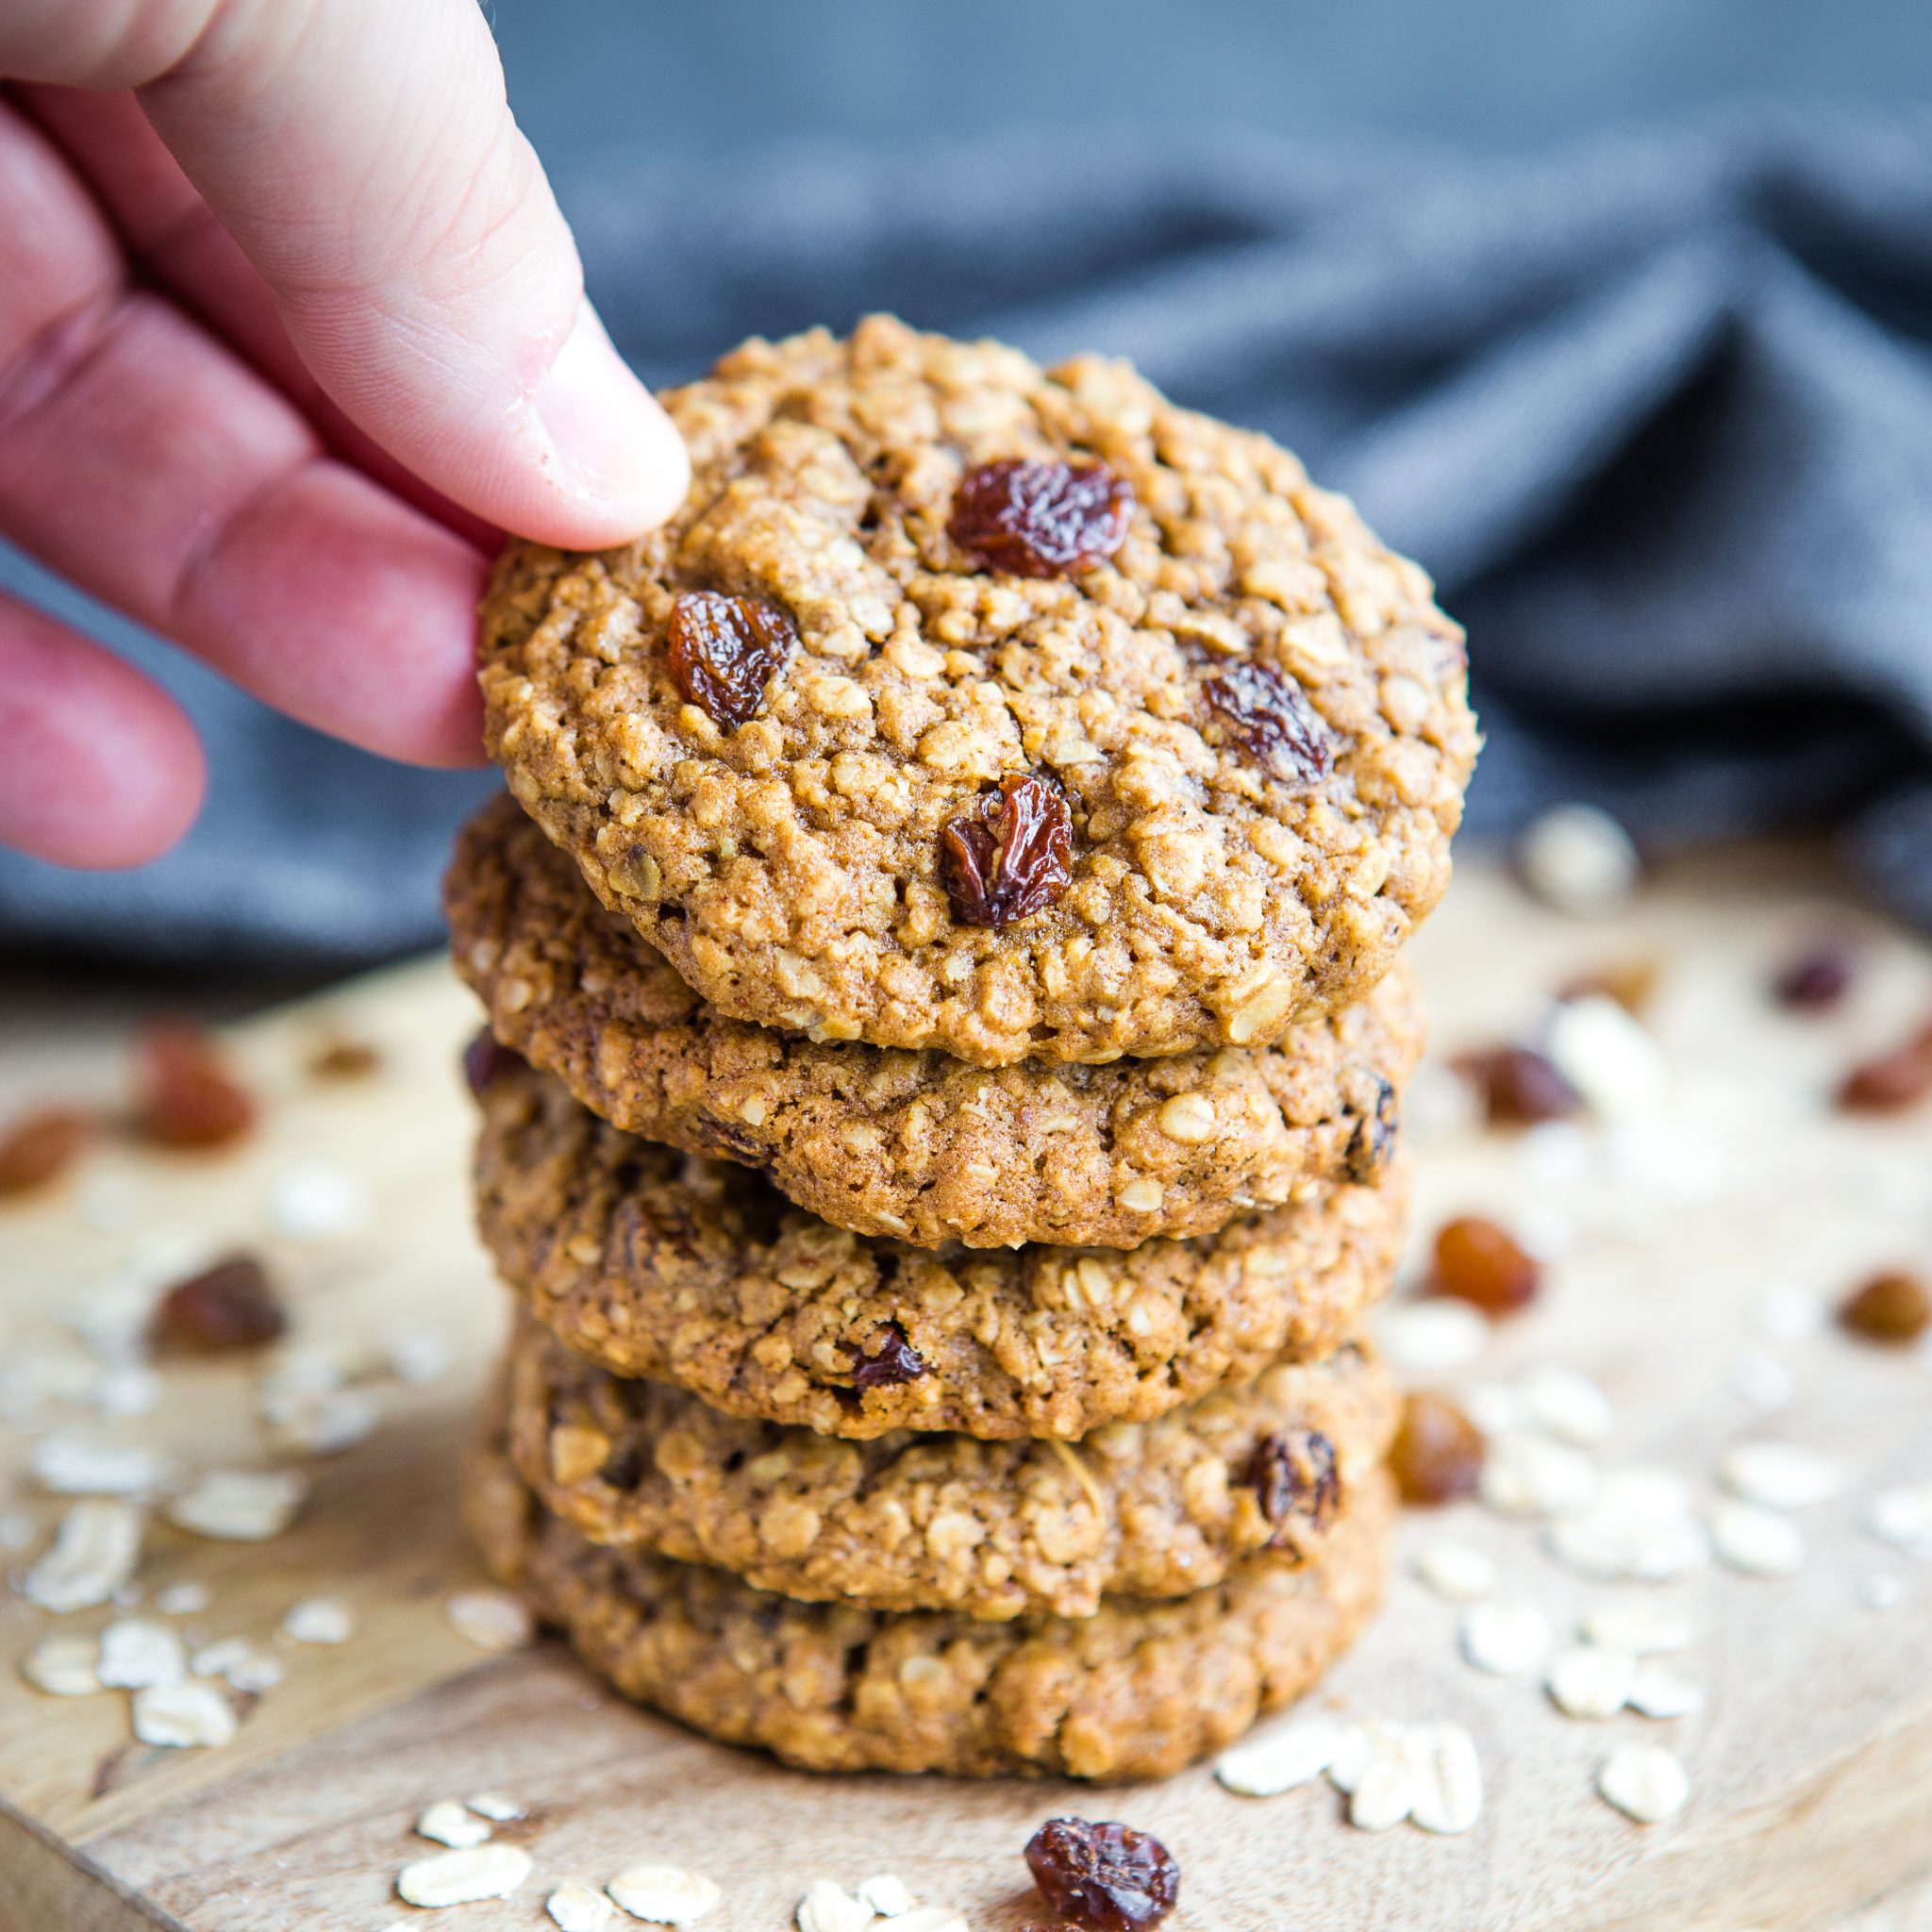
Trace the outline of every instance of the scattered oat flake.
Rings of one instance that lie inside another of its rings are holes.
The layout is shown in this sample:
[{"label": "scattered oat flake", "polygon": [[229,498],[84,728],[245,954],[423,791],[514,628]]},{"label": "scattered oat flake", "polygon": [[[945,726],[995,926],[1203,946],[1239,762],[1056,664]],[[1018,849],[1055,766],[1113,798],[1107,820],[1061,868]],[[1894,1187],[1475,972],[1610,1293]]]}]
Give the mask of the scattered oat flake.
[{"label": "scattered oat flake", "polygon": [[1520,1378],[1519,1386],[1527,1418],[1534,1425],[1570,1444],[1586,1448],[1601,1445],[1614,1432],[1615,1412],[1607,1397],[1597,1384],[1576,1371],[1556,1364],[1546,1364],[1531,1370]]},{"label": "scattered oat flake", "polygon": [[58,1632],[44,1639],[21,1660],[21,1674],[27,1682],[47,1694],[67,1697],[96,1693],[103,1688],[95,1670],[100,1646],[94,1637]]},{"label": "scattered oat flake", "polygon": [[1789,1369],[1774,1356],[1762,1349],[1748,1349],[1740,1353],[1733,1362],[1730,1383],[1738,1395],[1751,1407],[1765,1414],[1788,1407],[1793,1392],[1793,1379]]},{"label": "scattered oat flake", "polygon": [[1804,1565],[1807,1548],[1802,1531],[1787,1518],[1752,1504],[1735,1502],[1720,1504],[1711,1515],[1710,1525],[1714,1547],[1721,1561],[1736,1572],[1752,1576],[1774,1577],[1791,1575]]},{"label": "scattered oat flake", "polygon": [[278,1445],[315,1457],[336,1456],[360,1444],[375,1433],[384,1417],[381,1401],[370,1391],[350,1388],[316,1391],[262,1392],[262,1415]]},{"label": "scattered oat flake", "polygon": [[1526,829],[1517,848],[1517,861],[1524,883],[1534,895],[1554,909],[1578,917],[1597,917],[1615,912],[1630,901],[1641,877],[1641,862],[1629,835],[1613,817],[1593,806],[1573,802],[1546,808]]},{"label": "scattered oat flake", "polygon": [[1357,1828],[1371,1831],[1387,1830],[1407,1820],[1422,1790],[1424,1774],[1422,1748],[1409,1727],[1393,1727],[1386,1737],[1372,1743],[1350,1795],[1349,1823]]},{"label": "scattered oat flake", "polygon": [[552,1891],[545,1903],[545,1911],[562,1932],[602,1932],[614,1915],[614,1908],[608,1896],[576,1880],[564,1881]]},{"label": "scattered oat flake", "polygon": [[240,1693],[261,1694],[284,1682],[286,1674],[280,1662],[272,1657],[259,1653],[252,1653],[232,1665],[225,1674],[229,1686]]},{"label": "scattered oat flake", "polygon": [[151,1446],[108,1443],[81,1430],[58,1430],[34,1442],[28,1467],[39,1485],[53,1494],[82,1496],[138,1496],[156,1490],[170,1476],[172,1466],[168,1458]]},{"label": "scattered oat flake", "polygon": [[1462,1655],[1474,1667],[1495,1675],[1516,1675],[1537,1668],[1547,1653],[1552,1634],[1547,1617],[1534,1606],[1520,1601],[1474,1604],[1462,1614],[1458,1635]]},{"label": "scattered oat flake", "polygon": [[1875,1572],[1867,1575],[1859,1585],[1858,1599],[1860,1607],[1869,1610],[1883,1612],[1896,1608],[1904,1600],[1905,1587],[1898,1577],[1889,1573]]},{"label": "scattered oat flake", "polygon": [[1664,1060],[1652,1036],[1627,1010],[1611,999],[1596,996],[1559,1005],[1550,1025],[1545,1050],[1564,1078],[1583,1096],[1599,1119],[1608,1122],[1641,1120],[1653,1115],[1664,1098],[1669,1082]]},{"label": "scattered oat flake", "polygon": [[368,1191],[359,1178],[340,1169],[318,1163],[308,1163],[291,1168],[276,1177],[270,1188],[269,1211],[278,1229],[297,1241],[322,1241],[356,1232],[367,1223],[370,1211]]},{"label": "scattered oat flake", "polygon": [[1843,1486],[1843,1474],[1839,1463],[1801,1445],[1774,1441],[1737,1444],[1724,1455],[1720,1467],[1720,1479],[1731,1493],[1746,1502],[1778,1509],[1798,1509],[1820,1504],[1838,1494]]},{"label": "scattered oat flake", "polygon": [[1627,1699],[1628,1707],[1642,1715],[1658,1721],[1690,1715],[1702,1708],[1705,1699],[1704,1690],[1660,1661],[1647,1657],[1638,1662]]},{"label": "scattered oat flake", "polygon": [[1214,1775],[1224,1788],[1242,1796],[1271,1797],[1313,1781],[1328,1771],[1351,1728],[1331,1719],[1313,1717],[1279,1725],[1224,1753],[1215,1761]]},{"label": "scattered oat flake", "polygon": [[1488,1346],[1493,1333],[1488,1320],[1468,1303],[1446,1298],[1428,1298],[1386,1304],[1376,1321],[1377,1341],[1387,1360],[1397,1370],[1438,1372],[1463,1367],[1476,1360]]},{"label": "scattered oat flake", "polygon": [[866,1932],[875,1916],[870,1906],[858,1900],[834,1882],[824,1878],[814,1881],[797,1906],[794,1919],[799,1932]]},{"label": "scattered oat flake", "polygon": [[445,1607],[448,1621],[457,1633],[480,1649],[492,1652],[505,1652],[524,1647],[534,1640],[534,1621],[527,1607],[518,1598],[505,1591],[485,1590],[460,1592],[449,1598]]},{"label": "scattered oat flake", "polygon": [[211,1591],[207,1585],[195,1580],[184,1580],[165,1587],[155,1595],[154,1606],[160,1614],[181,1617],[196,1615],[208,1609],[211,1602]]},{"label": "scattered oat flake", "polygon": [[421,1836],[458,1850],[470,1849],[489,1841],[492,1835],[491,1826],[485,1819],[475,1815],[456,1800],[442,1799],[430,1804],[419,1817],[414,1829]]},{"label": "scattered oat flake", "polygon": [[1550,1554],[1571,1570],[1597,1581],[1666,1582],[1706,1567],[1710,1559],[1710,1534],[1692,1511],[1688,1487],[1668,1472],[1628,1467],[1607,1472],[1590,1507],[1567,1515],[1545,1530],[1544,1543]]},{"label": "scattered oat flake", "polygon": [[1498,1581],[1496,1564],[1486,1553],[1469,1544],[1446,1541],[1428,1544],[1415,1557],[1414,1573],[1438,1595],[1452,1603],[1472,1603],[1492,1594]]},{"label": "scattered oat flake", "polygon": [[23,1511],[0,1511],[0,1550],[15,1552],[24,1550],[34,1541],[35,1527],[33,1517]]},{"label": "scattered oat flake", "polygon": [[125,1618],[108,1624],[101,1634],[97,1674],[102,1686],[134,1690],[182,1684],[187,1675],[187,1659],[180,1638],[171,1626],[144,1618]]},{"label": "scattered oat flake", "polygon": [[346,1605],[337,1598],[316,1597],[298,1601],[285,1613],[280,1625],[281,1634],[292,1641],[319,1645],[340,1645],[348,1641],[354,1631],[354,1620]]},{"label": "scattered oat flake", "polygon": [[1932,1481],[1881,1491],[1872,1497],[1861,1522],[1867,1533],[1879,1541],[1916,1556],[1932,1558]]},{"label": "scattered oat flake", "polygon": [[132,1700],[134,1730],[140,1740],[152,1746],[174,1748],[217,1748],[232,1740],[238,1726],[233,1707],[215,1687],[201,1680],[174,1684],[160,1684],[136,1690]]},{"label": "scattered oat flake", "polygon": [[1751,1306],[1750,1321],[1757,1333],[1770,1341],[1793,1341],[1805,1339],[1821,1331],[1829,1320],[1829,1311],[1824,1298],[1813,1291],[1789,1284],[1775,1284],[1761,1291]]},{"label": "scattered oat flake", "polygon": [[233,1637],[205,1645],[194,1651],[190,1659],[190,1670],[197,1677],[225,1676],[230,1670],[254,1656],[254,1648],[247,1639]]},{"label": "scattered oat flake", "polygon": [[391,1374],[409,1385],[425,1385],[440,1379],[450,1368],[456,1356],[451,1342],[441,1331],[418,1326],[395,1330],[385,1344],[385,1360]]},{"label": "scattered oat flake", "polygon": [[91,1499],[74,1505],[64,1516],[52,1547],[27,1573],[21,1585],[23,1593],[44,1609],[62,1614],[105,1604],[131,1579],[138,1564],[143,1529],[142,1513],[132,1505],[121,1500]]},{"label": "scattered oat flake", "polygon": [[307,1498],[308,1485],[300,1475],[286,1472],[230,1471],[207,1471],[189,1490],[172,1499],[164,1510],[170,1522],[186,1530],[211,1539],[228,1541],[264,1541],[279,1535],[290,1526]]},{"label": "scattered oat flake", "polygon": [[618,1907],[630,1915],[647,1923],[681,1926],[697,1922],[718,1904],[723,1894],[717,1884],[707,1876],[683,1868],[656,1864],[641,1864],[627,1869],[607,1883],[606,1890]]},{"label": "scattered oat flake", "polygon": [[1516,1518],[1533,1519],[1566,1514],[1589,1506],[1600,1481],[1596,1465],[1582,1450],[1526,1432],[1511,1432],[1491,1440],[1485,1461],[1479,1492],[1483,1504],[1495,1513]]},{"label": "scattered oat flake", "polygon": [[396,1880],[397,1893],[408,1904],[429,1909],[509,1896],[517,1890],[531,1873],[532,1861],[528,1854],[516,1847],[492,1843],[463,1850],[456,1850],[420,1859],[405,1867]]},{"label": "scattered oat flake", "polygon": [[914,1897],[903,1881],[893,1874],[887,1874],[867,1877],[857,1889],[857,1898],[880,1918],[896,1919],[909,1913],[915,1906]]},{"label": "scattered oat flake", "polygon": [[1471,1734],[1461,1726],[1444,1724],[1419,1727],[1416,1785],[1409,1816],[1418,1828],[1439,1835],[1459,1835],[1473,1828],[1482,1808],[1483,1785],[1479,1759]]},{"label": "scattered oat flake", "polygon": [[1626,1706],[1637,1676],[1637,1658],[1627,1652],[1589,1644],[1565,1649],[1553,1660],[1546,1678],[1546,1688],[1554,1704],[1568,1716],[1582,1719],[1604,1719],[1614,1715]]},{"label": "scattered oat flake", "polygon": [[467,1808],[481,1817],[496,1823],[520,1821],[527,1816],[527,1807],[497,1791],[487,1791],[470,1796],[463,1801]]},{"label": "scattered oat flake", "polygon": [[1684,1612],[1660,1605],[1634,1602],[1607,1604],[1596,1607],[1584,1618],[1583,1632],[1591,1642],[1607,1648],[1624,1650],[1639,1657],[1686,1650],[1694,1639],[1693,1627]]},{"label": "scattered oat flake", "polygon": [[1609,1804],[1638,1824],[1659,1824],[1676,1816],[1689,1799],[1689,1782],[1681,1762],[1670,1750],[1651,1745],[1625,1745],[1611,1753],[1599,1771],[1597,1791]]}]

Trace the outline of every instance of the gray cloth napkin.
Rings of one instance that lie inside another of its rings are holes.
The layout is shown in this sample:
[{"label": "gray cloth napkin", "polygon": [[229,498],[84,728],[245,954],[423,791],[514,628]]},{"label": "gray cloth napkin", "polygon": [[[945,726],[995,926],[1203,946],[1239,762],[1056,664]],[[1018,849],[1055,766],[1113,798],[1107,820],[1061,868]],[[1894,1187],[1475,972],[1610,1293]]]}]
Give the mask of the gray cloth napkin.
[{"label": "gray cloth napkin", "polygon": [[[1489,746],[1470,802],[1473,835],[1498,837],[1554,799],[1592,798],[1657,848],[1752,829],[1840,826],[1847,861],[1883,899],[1932,921],[1932,121],[1733,116],[1524,162],[1155,133],[1131,141],[1015,139],[918,156],[802,151],[724,170],[612,154],[559,181],[599,303],[620,344],[653,382],[686,378],[736,339],[891,308],[918,325],[1009,338],[1046,358],[1088,347],[1129,356],[1177,399],[1274,433],[1436,575],[1445,605],[1466,623]],[[454,826],[491,780],[399,771],[277,720],[192,669],[169,668],[210,741],[218,774],[206,815],[180,850],[142,874],[88,878],[0,858],[0,939],[62,943],[129,958],[348,965],[432,941],[438,869]],[[151,663],[159,654],[120,625],[111,634]]]}]

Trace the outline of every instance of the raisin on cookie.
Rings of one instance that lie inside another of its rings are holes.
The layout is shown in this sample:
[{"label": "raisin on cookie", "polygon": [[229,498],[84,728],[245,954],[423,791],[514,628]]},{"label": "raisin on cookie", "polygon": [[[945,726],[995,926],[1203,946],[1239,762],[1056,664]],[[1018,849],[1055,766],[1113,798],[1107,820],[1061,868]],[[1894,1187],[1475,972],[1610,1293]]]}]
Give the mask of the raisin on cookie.
[{"label": "raisin on cookie", "polygon": [[1241,1217],[1211,1237],[1146,1242],[1130,1252],[1040,1244],[1010,1250],[927,1249],[840,1229],[791,1206],[754,1171],[672,1150],[608,1126],[578,1104],[559,1082],[508,1058],[485,1080],[475,1175],[480,1229],[500,1274],[561,1341],[616,1374],[672,1382],[724,1411],[862,1441],[895,1429],[955,1430],[990,1440],[1025,1435],[1077,1438],[1107,1422],[1145,1420],[1219,1387],[1252,1380],[1277,1356],[1314,1358],[1345,1341],[1387,1286],[1400,1248],[1405,1186],[1400,1159],[1374,1184],[1313,1183],[1291,1205]]},{"label": "raisin on cookie", "polygon": [[1276,1041],[1293,1025],[1362,998],[1441,893],[1477,742],[1459,629],[1434,606],[1428,582],[1269,440],[1174,407],[1123,364],[1085,357],[1048,373],[1001,344],[958,342],[873,317],[843,341],[822,332],[744,346],[665,402],[692,450],[693,485],[670,524],[632,544],[587,556],[513,543],[484,604],[481,669],[489,744],[517,797],[594,888],[722,1013],[814,1038],[941,1051],[983,1066],[1100,1061]]},{"label": "raisin on cookie", "polygon": [[596,1542],[726,1569],[758,1588],[806,1601],[842,1601],[874,1610],[952,1609],[991,1621],[1028,1614],[1092,1615],[1105,1594],[1170,1598],[1222,1582],[1240,1560],[1265,1551],[1289,1563],[1318,1560],[1354,1488],[1382,1462],[1396,1423],[1397,1400],[1388,1373],[1355,1341],[1317,1363],[1275,1363],[1246,1387],[1216,1392],[1148,1423],[1106,1425],[1074,1445],[1056,1440],[987,1442],[967,1436],[897,1431],[861,1444],[724,1414],[668,1384],[613,1376],[565,1348],[525,1311],[517,1320],[508,1356],[508,1446],[520,1474],[548,1511]]},{"label": "raisin on cookie", "polygon": [[1299,1697],[1349,1645],[1380,1599],[1393,1521],[1387,1476],[1371,1472],[1344,1507],[1319,1560],[1300,1566],[1252,1557],[1220,1584],[1177,1600],[1109,1598],[1093,1616],[986,1623],[945,1612],[876,1613],[840,1604],[805,1604],[758,1590],[716,1568],[600,1546],[538,1507],[494,1439],[474,1454],[465,1487],[465,1521],[495,1575],[524,1592],[539,1618],[561,1630],[591,1671],[629,1697],[723,1742],[764,1748],[787,1763],[809,1770],[1053,1775],[1120,1781],[1165,1776],[1233,1741],[1260,1716]]},{"label": "raisin on cookie", "polygon": [[565,1083],[592,1112],[633,1134],[760,1168],[789,1199],[840,1226],[926,1245],[1009,1246],[1031,1241],[1128,1248],[1153,1237],[1209,1234],[1248,1210],[1282,1204],[1307,1180],[1371,1179],[1393,1154],[1401,1091],[1421,1052],[1424,1029],[1411,968],[1401,960],[1367,999],[1331,1018],[1301,1024],[1276,1044],[1088,1066],[977,1069],[939,1053],[820,1043],[727,1018],[701,1000],[631,925],[596,901],[575,868],[507,798],[483,810],[461,834],[444,892],[457,966],[486,1005],[496,1038]]}]

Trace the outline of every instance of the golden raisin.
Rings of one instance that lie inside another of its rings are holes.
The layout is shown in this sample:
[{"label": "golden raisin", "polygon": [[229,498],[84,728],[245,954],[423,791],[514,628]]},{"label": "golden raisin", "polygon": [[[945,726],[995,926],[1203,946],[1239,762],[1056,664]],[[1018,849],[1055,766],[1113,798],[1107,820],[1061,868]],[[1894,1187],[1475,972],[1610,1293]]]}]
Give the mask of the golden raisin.
[{"label": "golden raisin", "polygon": [[308,1071],[312,1077],[327,1081],[358,1079],[374,1073],[380,1066],[380,1056],[375,1047],[365,1042],[347,1040],[336,1040],[320,1046],[311,1056],[308,1063]]},{"label": "golden raisin", "polygon": [[1276,779],[1308,786],[1332,769],[1334,748],[1325,725],[1298,683],[1269,665],[1244,660],[1233,663],[1203,686],[1202,695],[1218,720],[1217,727],[1208,733],[1211,740],[1230,739],[1256,763]]},{"label": "golden raisin", "polygon": [[1932,1091],[1932,1025],[1928,1025],[1890,1051],[1863,1061],[1846,1075],[1838,1091],[1838,1104],[1841,1109],[1857,1112],[1893,1112],[1912,1107]]},{"label": "golden raisin", "polygon": [[1570,1116],[1581,1108],[1581,1096],[1552,1060],[1529,1048],[1506,1045],[1465,1053],[1451,1062],[1456,1072],[1468,1082],[1481,1101],[1487,1124],[1493,1127],[1525,1125]]},{"label": "golden raisin", "polygon": [[1133,498],[1131,486],[1103,464],[1007,459],[983,465],[969,472],[958,487],[947,528],[953,541],[994,571],[1033,577],[1067,576],[1113,557],[1125,539]]},{"label": "golden raisin", "polygon": [[760,600],[700,591],[680,594],[675,601],[669,628],[668,658],[672,677],[682,696],[721,725],[732,729],[748,722],[760,708],[768,680],[790,660],[799,638],[791,615],[778,607]]},{"label": "golden raisin", "polygon": [[1390,1451],[1389,1462],[1404,1502],[1416,1506],[1433,1507],[1472,1495],[1478,1487],[1486,1449],[1481,1434],[1463,1411],[1442,1396],[1417,1391],[1407,1398],[1400,1426]]},{"label": "golden raisin", "polygon": [[1487,1218],[1471,1216],[1452,1220],[1440,1230],[1435,1241],[1433,1291],[1468,1302],[1494,1318],[1513,1313],[1530,1305],[1539,1291],[1541,1272],[1538,1264],[1502,1225]]},{"label": "golden raisin", "polygon": [[286,1331],[286,1317],[260,1261],[253,1256],[239,1253],[175,1285],[158,1302],[149,1329],[156,1347],[199,1354],[214,1354],[261,1346],[279,1338]]},{"label": "golden raisin", "polygon": [[1570,1002],[1594,997],[1609,999],[1636,1018],[1643,1017],[1656,993],[1663,968],[1656,958],[1640,958],[1577,973],[1559,987],[1557,996],[1559,1001]]},{"label": "golden raisin", "polygon": [[944,824],[941,834],[940,875],[956,918],[964,924],[997,928],[1024,919],[1055,902],[1071,881],[1072,816],[1059,785],[1036,774],[1007,774],[996,791],[983,795],[967,812]]},{"label": "golden raisin", "polygon": [[75,1109],[49,1108],[25,1115],[0,1138],[0,1198],[24,1194],[50,1185],[76,1162],[96,1130],[96,1122],[89,1115]]},{"label": "golden raisin", "polygon": [[1841,1326],[1869,1341],[1890,1345],[1905,1345],[1918,1341],[1932,1325],[1932,1294],[1924,1281],[1907,1272],[1895,1270],[1875,1274],[1842,1303],[1838,1313]]},{"label": "golden raisin", "polygon": [[166,1147],[205,1150],[227,1144],[245,1135],[256,1122],[256,1105],[250,1093],[238,1082],[213,1041],[192,1023],[166,1022],[148,1026],[136,1046],[136,1110],[139,1126],[149,1139]]}]

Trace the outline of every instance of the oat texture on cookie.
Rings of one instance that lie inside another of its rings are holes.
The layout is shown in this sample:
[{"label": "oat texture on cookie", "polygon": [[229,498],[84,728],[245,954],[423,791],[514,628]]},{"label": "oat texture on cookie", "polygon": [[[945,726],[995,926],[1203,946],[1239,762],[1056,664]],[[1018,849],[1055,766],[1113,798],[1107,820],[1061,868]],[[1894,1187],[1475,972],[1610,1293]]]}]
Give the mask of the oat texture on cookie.
[{"label": "oat texture on cookie", "polygon": [[1475,745],[1459,632],[1434,606],[1427,582],[1268,440],[1174,407],[1124,365],[1086,357],[1048,373],[999,344],[957,342],[874,317],[842,341],[822,332],[744,346],[666,402],[693,453],[691,492],[663,530],[595,556],[512,545],[485,601],[481,670],[490,743],[519,801],[590,882],[720,1013],[818,1040],[938,1050],[980,1066],[1096,1061],[1266,1043],[1365,994],[1441,892]]}]

